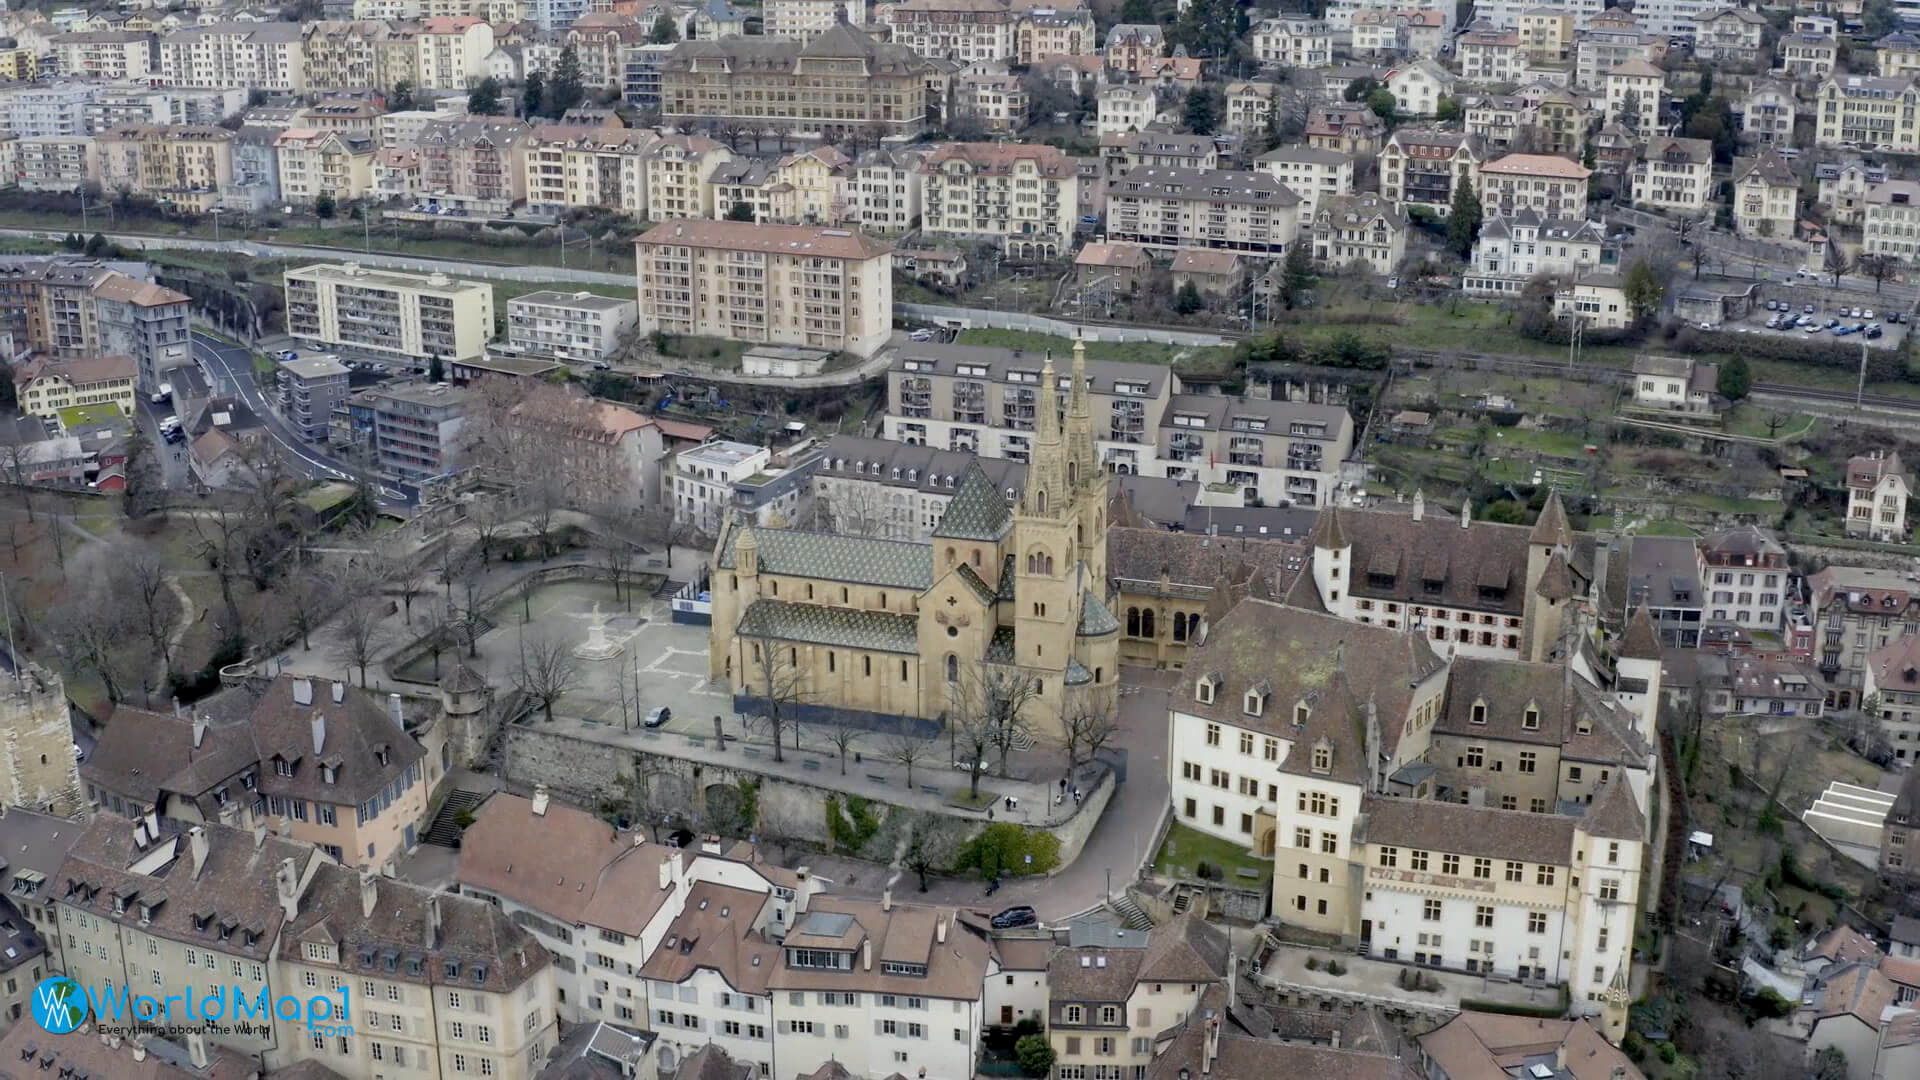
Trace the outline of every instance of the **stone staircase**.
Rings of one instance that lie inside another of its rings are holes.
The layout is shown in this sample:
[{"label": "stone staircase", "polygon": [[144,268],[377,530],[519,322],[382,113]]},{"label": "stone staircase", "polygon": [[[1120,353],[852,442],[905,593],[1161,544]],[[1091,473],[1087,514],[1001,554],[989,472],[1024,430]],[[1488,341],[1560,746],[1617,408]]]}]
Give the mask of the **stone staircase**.
[{"label": "stone staircase", "polygon": [[1136,901],[1124,893],[1107,898],[1107,907],[1122,919],[1126,928],[1136,930],[1150,930],[1154,925],[1152,920]]},{"label": "stone staircase", "polygon": [[455,822],[462,812],[472,812],[486,797],[484,793],[456,789],[451,791],[422,837],[421,843],[457,849],[461,846],[462,828]]},{"label": "stone staircase", "polygon": [[1172,910],[1175,915],[1183,914],[1192,907],[1192,893],[1184,889],[1180,889],[1175,892],[1172,901]]}]

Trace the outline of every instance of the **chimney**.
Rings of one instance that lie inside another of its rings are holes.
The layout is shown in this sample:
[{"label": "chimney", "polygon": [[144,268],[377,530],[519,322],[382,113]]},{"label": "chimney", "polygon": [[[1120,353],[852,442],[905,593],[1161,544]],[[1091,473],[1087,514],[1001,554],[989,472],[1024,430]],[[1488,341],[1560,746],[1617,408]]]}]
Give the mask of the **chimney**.
[{"label": "chimney", "polygon": [[534,816],[539,817],[545,816],[550,802],[550,793],[546,785],[542,783],[536,785],[531,801],[531,811]]},{"label": "chimney", "polygon": [[1219,1052],[1220,1021],[1218,1015],[1209,1015],[1205,1027],[1201,1070],[1203,1075],[1211,1074]]},{"label": "chimney", "polygon": [[209,1061],[205,1035],[200,1031],[192,1031],[187,1036],[187,1047],[191,1063],[196,1070],[204,1070],[208,1067]]},{"label": "chimney", "polygon": [[277,899],[283,911],[284,918],[289,921],[295,920],[299,915],[298,892],[298,876],[293,858],[289,857],[282,859],[275,873],[275,883]]},{"label": "chimney", "polygon": [[439,896],[437,892],[428,894],[426,901],[423,940],[423,948],[430,951],[437,948],[441,923],[441,913]]},{"label": "chimney", "polygon": [[177,695],[172,698],[172,706],[175,717],[184,719],[187,715],[186,711],[183,707]]},{"label": "chimney", "polygon": [[344,703],[346,684],[342,681],[336,681],[331,684],[331,696],[333,703],[338,704]]},{"label": "chimney", "polygon": [[389,693],[389,702],[390,716],[396,727],[404,729],[405,725],[401,694],[396,693]]},{"label": "chimney", "polygon": [[150,806],[145,810],[144,817],[147,833],[151,841],[157,842],[159,838],[157,807]]},{"label": "chimney", "polygon": [[893,906],[891,887],[883,888],[883,894],[881,900],[881,908],[883,912],[890,912]]},{"label": "chimney", "polygon": [[1424,499],[1423,492],[1417,489],[1413,496],[1412,513],[1412,521],[1417,522],[1422,522],[1424,517]]},{"label": "chimney", "polygon": [[872,946],[871,939],[869,938],[863,941],[862,948],[862,964],[863,970],[871,971],[872,953]]},{"label": "chimney", "polygon": [[1566,1069],[1567,1052],[1565,1042],[1563,1041],[1555,1047],[1554,1057],[1556,1070],[1563,1071]]},{"label": "chimney", "polygon": [[708,834],[703,837],[702,852],[717,855],[723,854],[724,850],[722,839],[718,834]]},{"label": "chimney", "polygon": [[1469,496],[1463,503],[1460,515],[1460,524],[1462,529],[1466,529],[1470,527],[1471,523],[1471,499]]},{"label": "chimney", "polygon": [[252,834],[254,846],[256,850],[262,849],[267,835],[266,819],[263,813],[250,813]]},{"label": "chimney", "polygon": [[297,678],[292,683],[291,691],[294,704],[301,706],[311,706],[313,702],[313,689],[312,682],[305,678]]},{"label": "chimney", "polygon": [[362,869],[359,880],[363,918],[371,918],[376,907],[378,899],[377,874],[369,869]]},{"label": "chimney", "polygon": [[144,820],[136,820],[134,838],[136,849],[144,851],[150,841]]},{"label": "chimney", "polygon": [[936,944],[945,945],[947,938],[947,919],[943,916],[937,920],[935,930]]},{"label": "chimney", "polygon": [[201,747],[209,724],[209,718],[203,713],[194,718],[192,725],[192,747],[197,750]]},{"label": "chimney", "polygon": [[147,1057],[147,1050],[143,1041],[137,1041],[133,1044],[132,1053],[132,1058],[136,1063],[145,1061]]},{"label": "chimney", "polygon": [[193,877],[197,880],[202,873],[209,854],[209,841],[205,828],[197,825],[189,829],[188,836],[193,868]]},{"label": "chimney", "polygon": [[324,714],[316,713],[310,721],[313,747],[313,751],[316,756],[323,753],[326,737],[326,724]]},{"label": "chimney", "polygon": [[659,888],[664,891],[670,889],[673,883],[673,863],[671,858],[662,859],[659,865]]}]

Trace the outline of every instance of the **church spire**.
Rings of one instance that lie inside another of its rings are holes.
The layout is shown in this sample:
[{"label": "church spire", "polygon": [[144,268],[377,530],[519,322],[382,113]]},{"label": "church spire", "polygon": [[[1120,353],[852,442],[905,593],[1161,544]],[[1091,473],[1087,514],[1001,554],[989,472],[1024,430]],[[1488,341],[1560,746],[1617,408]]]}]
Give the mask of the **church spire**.
[{"label": "church spire", "polygon": [[1059,514],[1068,498],[1066,478],[1065,451],[1062,434],[1055,372],[1049,351],[1046,355],[1040,378],[1041,382],[1035,405],[1035,424],[1030,466],[1022,506],[1024,513],[1035,515]]},{"label": "church spire", "polygon": [[1092,430],[1084,341],[1077,333],[1074,341],[1066,438],[1070,480],[1075,488],[1090,484],[1101,471]]}]

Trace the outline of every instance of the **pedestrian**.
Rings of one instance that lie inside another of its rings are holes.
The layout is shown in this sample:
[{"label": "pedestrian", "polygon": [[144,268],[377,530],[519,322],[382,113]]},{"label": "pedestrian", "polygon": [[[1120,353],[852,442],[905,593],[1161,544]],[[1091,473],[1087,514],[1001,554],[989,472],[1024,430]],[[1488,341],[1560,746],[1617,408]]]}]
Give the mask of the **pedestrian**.
[{"label": "pedestrian", "polygon": [[988,807],[987,811],[986,811],[989,822],[994,821],[994,811],[992,807]]},{"label": "pedestrian", "polygon": [[1062,794],[1064,794],[1068,785],[1068,781],[1066,777],[1063,776],[1059,781],[1059,786],[1061,790]]},{"label": "pedestrian", "polygon": [[1010,794],[1004,797],[1005,808],[1010,812],[1014,806],[1014,799]]},{"label": "pedestrian", "polygon": [[1079,806],[1081,802],[1081,795],[1077,788],[1075,789],[1072,794],[1074,805]]}]

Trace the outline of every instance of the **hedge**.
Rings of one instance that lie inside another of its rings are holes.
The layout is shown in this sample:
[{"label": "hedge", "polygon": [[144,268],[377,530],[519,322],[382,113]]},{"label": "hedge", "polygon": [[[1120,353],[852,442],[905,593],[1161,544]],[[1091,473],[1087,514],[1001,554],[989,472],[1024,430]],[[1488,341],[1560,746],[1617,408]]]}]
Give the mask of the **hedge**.
[{"label": "hedge", "polygon": [[1558,1005],[1538,1005],[1475,999],[1461,999],[1461,1009],[1481,1012],[1537,1018],[1560,1018],[1565,1016],[1570,1006],[1570,990],[1566,983],[1557,985],[1559,996]]}]

